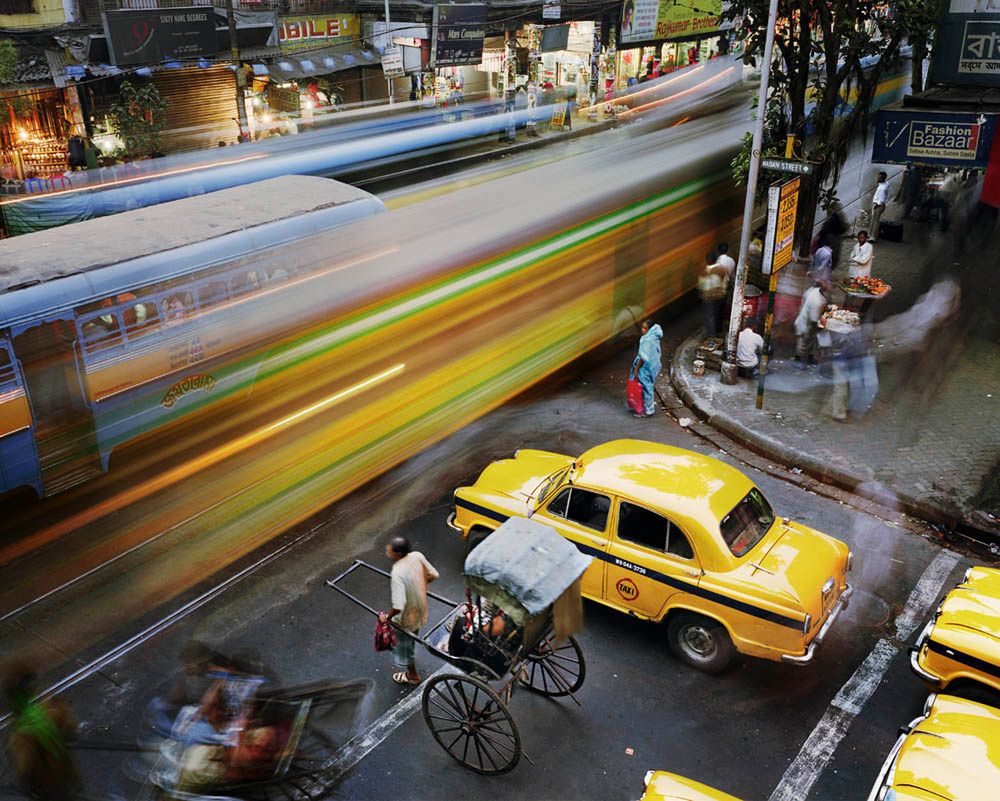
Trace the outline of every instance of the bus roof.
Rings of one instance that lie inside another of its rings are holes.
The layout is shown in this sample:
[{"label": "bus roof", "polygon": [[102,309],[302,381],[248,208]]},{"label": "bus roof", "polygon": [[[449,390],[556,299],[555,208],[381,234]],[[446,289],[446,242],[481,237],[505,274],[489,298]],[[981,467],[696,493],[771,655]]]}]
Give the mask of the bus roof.
[{"label": "bus roof", "polygon": [[17,287],[45,282],[193,244],[315,211],[361,200],[374,200],[373,196],[362,190],[330,179],[310,176],[283,176],[254,183],[33,233],[4,240],[0,246],[0,294]]}]

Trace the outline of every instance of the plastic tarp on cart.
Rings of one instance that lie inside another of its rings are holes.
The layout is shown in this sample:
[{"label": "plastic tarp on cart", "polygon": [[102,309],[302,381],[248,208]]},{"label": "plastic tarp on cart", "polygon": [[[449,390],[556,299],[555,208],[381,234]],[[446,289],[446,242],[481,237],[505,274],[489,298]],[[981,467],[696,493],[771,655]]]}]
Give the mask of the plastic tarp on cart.
[{"label": "plastic tarp on cart", "polygon": [[592,561],[592,557],[584,555],[552,528],[531,519],[511,517],[470,553],[465,562],[464,571],[469,588],[501,607],[517,625],[525,625],[528,619],[546,611],[579,579]]}]

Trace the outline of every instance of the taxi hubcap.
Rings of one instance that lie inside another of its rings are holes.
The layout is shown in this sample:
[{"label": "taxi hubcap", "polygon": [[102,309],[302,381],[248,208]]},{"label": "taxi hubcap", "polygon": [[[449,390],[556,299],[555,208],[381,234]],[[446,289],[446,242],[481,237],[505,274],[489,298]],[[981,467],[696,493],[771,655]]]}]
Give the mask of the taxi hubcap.
[{"label": "taxi hubcap", "polygon": [[682,647],[691,657],[701,660],[711,659],[715,655],[717,648],[715,640],[707,629],[699,625],[693,625],[685,628],[682,633],[681,640]]}]

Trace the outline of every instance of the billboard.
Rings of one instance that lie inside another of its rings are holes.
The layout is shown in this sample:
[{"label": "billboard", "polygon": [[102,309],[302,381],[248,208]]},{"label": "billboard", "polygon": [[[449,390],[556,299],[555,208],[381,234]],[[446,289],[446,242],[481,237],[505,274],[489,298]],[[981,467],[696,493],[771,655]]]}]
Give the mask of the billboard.
[{"label": "billboard", "polygon": [[916,163],[979,169],[986,167],[999,116],[972,112],[967,113],[901,109],[882,109],[876,113],[872,161],[878,163]]},{"label": "billboard", "polygon": [[435,66],[478,65],[482,60],[483,42],[486,31],[486,4],[461,4],[453,5],[439,4],[434,6],[433,19],[434,60]]},{"label": "billboard", "polygon": [[799,192],[801,179],[797,177],[782,184],[774,184],[769,189],[768,220],[764,251],[764,262],[762,268],[763,274],[773,274],[791,262],[794,249],[794,239]]},{"label": "billboard", "polygon": [[626,0],[622,8],[620,45],[626,44],[685,37],[691,35],[708,33],[718,30],[721,24],[722,0],[704,0],[698,3],[698,8],[678,3],[673,0]]},{"label": "billboard", "polygon": [[107,11],[103,13],[105,31],[112,61],[115,66],[147,65],[172,60],[194,59],[214,55],[219,52],[214,8],[201,6],[163,9]]},{"label": "billboard", "polygon": [[354,14],[315,14],[311,15],[279,15],[277,22],[279,45],[283,51],[292,51],[324,45],[355,43],[360,47],[361,32],[360,17]]},{"label": "billboard", "polygon": [[951,0],[946,6],[940,26],[936,32],[931,69],[931,78],[934,82],[948,84],[990,86],[1000,86],[1000,2],[996,0]]}]

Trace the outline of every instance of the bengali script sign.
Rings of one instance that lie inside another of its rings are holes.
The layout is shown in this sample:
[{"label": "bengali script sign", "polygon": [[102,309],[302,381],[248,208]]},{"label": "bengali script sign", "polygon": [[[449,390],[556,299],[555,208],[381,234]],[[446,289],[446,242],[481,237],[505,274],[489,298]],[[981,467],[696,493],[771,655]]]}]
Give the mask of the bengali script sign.
[{"label": "bengali script sign", "polygon": [[622,10],[620,43],[626,44],[653,40],[679,38],[688,35],[715,31],[720,27],[722,6],[721,0],[699,0],[696,8],[669,0],[626,0]]}]

